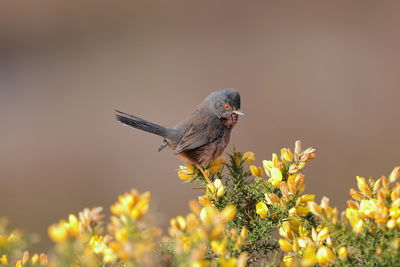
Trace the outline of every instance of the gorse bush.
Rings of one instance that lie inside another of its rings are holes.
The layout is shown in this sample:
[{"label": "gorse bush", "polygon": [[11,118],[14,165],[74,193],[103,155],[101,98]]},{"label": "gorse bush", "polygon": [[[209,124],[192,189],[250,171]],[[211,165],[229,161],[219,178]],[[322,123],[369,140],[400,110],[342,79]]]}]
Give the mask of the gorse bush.
[{"label": "gorse bush", "polygon": [[101,208],[85,209],[77,215],[70,214],[67,219],[50,226],[48,232],[55,245],[47,254],[30,254],[27,249],[34,238],[22,235],[19,230],[10,230],[5,220],[0,221],[0,265],[33,266],[218,266],[226,267],[243,266],[398,266],[400,241],[400,183],[396,181],[400,175],[400,167],[396,167],[389,176],[377,179],[356,177],[358,190],[350,189],[351,200],[347,202],[348,208],[340,214],[336,208],[330,206],[328,198],[324,197],[318,205],[315,201],[315,195],[303,194],[305,187],[303,169],[316,156],[313,148],[302,150],[301,143],[297,141],[293,152],[287,148],[281,149],[280,154],[272,154],[272,159],[262,161],[262,166],[252,165],[256,160],[253,152],[242,153],[235,150],[226,157],[215,160],[204,170],[192,165],[179,166],[178,177],[187,182],[200,184],[202,195],[195,201],[188,202],[191,212],[185,216],[178,216],[171,219],[168,233],[163,236],[160,229],[152,225],[148,217],[150,192],[140,193],[134,190],[120,196],[110,208],[112,215],[106,219]]}]

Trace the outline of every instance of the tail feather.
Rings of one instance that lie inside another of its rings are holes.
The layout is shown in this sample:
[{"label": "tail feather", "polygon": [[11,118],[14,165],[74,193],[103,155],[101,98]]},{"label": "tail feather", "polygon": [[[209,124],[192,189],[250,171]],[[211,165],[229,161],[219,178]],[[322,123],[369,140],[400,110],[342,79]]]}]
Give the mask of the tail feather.
[{"label": "tail feather", "polygon": [[141,130],[157,135],[164,137],[166,137],[168,128],[165,127],[160,125],[155,124],[135,116],[118,110],[114,110],[120,114],[116,114],[116,119],[122,123]]}]

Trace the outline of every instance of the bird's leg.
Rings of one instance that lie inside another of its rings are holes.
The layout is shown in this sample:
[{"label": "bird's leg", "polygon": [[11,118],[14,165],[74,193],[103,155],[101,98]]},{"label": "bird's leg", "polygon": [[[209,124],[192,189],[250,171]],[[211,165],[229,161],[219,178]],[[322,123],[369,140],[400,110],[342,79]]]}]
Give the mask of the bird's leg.
[{"label": "bird's leg", "polygon": [[208,184],[213,185],[213,184],[210,179],[209,177],[209,173],[206,169],[205,171],[202,166],[198,165],[197,166],[197,167],[201,172],[208,183]]}]

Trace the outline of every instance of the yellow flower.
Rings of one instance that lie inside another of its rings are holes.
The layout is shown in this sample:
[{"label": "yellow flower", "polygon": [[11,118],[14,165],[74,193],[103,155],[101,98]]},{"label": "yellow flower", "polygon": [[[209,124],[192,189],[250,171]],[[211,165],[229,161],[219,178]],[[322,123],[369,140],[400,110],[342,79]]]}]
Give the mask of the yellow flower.
[{"label": "yellow flower", "polygon": [[39,261],[41,265],[47,265],[48,263],[48,258],[46,254],[42,253],[41,253],[39,257]]},{"label": "yellow flower", "polygon": [[192,164],[188,164],[183,166],[181,165],[180,167],[179,165],[178,176],[181,180],[187,181],[191,181],[194,177],[194,166]]},{"label": "yellow flower", "polygon": [[396,226],[396,220],[392,219],[391,219],[387,221],[386,225],[388,229],[394,229]]},{"label": "yellow flower", "polygon": [[286,221],[285,222],[284,221],[280,227],[279,227],[278,231],[281,236],[289,239],[293,239],[293,231],[291,230],[290,223]]},{"label": "yellow flower", "polygon": [[54,224],[49,227],[48,230],[49,237],[55,242],[58,243],[66,241],[68,238],[68,233],[67,222],[61,220],[59,224]]},{"label": "yellow flower", "polygon": [[308,246],[304,249],[303,254],[302,260],[301,262],[302,266],[314,266],[317,261],[317,257],[315,251],[315,250],[312,246]]},{"label": "yellow flower", "polygon": [[218,158],[211,162],[211,165],[209,169],[210,173],[210,174],[214,174],[219,173],[222,169],[223,165],[226,163],[226,159],[224,158]]},{"label": "yellow flower", "polygon": [[22,261],[23,260],[18,260],[15,265],[15,267],[22,267],[23,266]]},{"label": "yellow flower", "polygon": [[210,191],[214,198],[219,198],[223,196],[225,191],[225,189],[220,179],[214,179],[216,180],[212,183],[214,184],[209,184],[207,185],[207,189]]},{"label": "yellow flower", "polygon": [[271,169],[271,173],[270,177],[272,177],[267,181],[270,183],[274,186],[278,187],[280,184],[282,180],[282,175],[281,171],[277,168],[276,167],[272,167]]},{"label": "yellow flower", "polygon": [[284,148],[282,149],[281,150],[281,160],[285,162],[292,162],[293,160],[293,155],[290,149],[288,148]]},{"label": "yellow flower", "polygon": [[305,194],[301,196],[298,200],[299,203],[302,203],[307,204],[309,202],[314,202],[315,200],[315,195],[313,194]]},{"label": "yellow flower", "polygon": [[101,254],[103,257],[103,262],[106,263],[111,263],[115,261],[117,257],[114,253],[114,251],[109,247],[108,246],[103,236],[94,235],[91,239],[89,243],[89,246],[95,254]]},{"label": "yellow flower", "polygon": [[338,256],[342,259],[346,259],[348,255],[347,252],[347,248],[344,246],[342,246],[338,248]]},{"label": "yellow flower", "polygon": [[357,176],[356,178],[357,180],[357,185],[360,191],[365,195],[369,197],[373,197],[372,196],[371,190],[364,177]]},{"label": "yellow flower", "polygon": [[289,210],[289,214],[292,216],[296,215],[301,216],[306,216],[310,211],[310,209],[306,206],[296,206],[298,207],[294,207]]},{"label": "yellow flower", "polygon": [[394,168],[391,173],[389,177],[389,181],[393,183],[394,182],[398,179],[399,176],[400,178],[400,166],[398,166]]},{"label": "yellow flower", "polygon": [[212,251],[218,255],[224,255],[228,249],[226,248],[227,240],[225,239],[220,242],[215,240],[210,243],[211,249]]},{"label": "yellow flower", "polygon": [[254,161],[255,161],[255,154],[252,152],[245,152],[243,155],[242,160],[244,160],[244,162],[248,164]]},{"label": "yellow flower", "polygon": [[264,160],[263,163],[263,167],[266,174],[270,177],[271,175],[271,169],[274,165],[272,161],[266,160]]},{"label": "yellow flower", "polygon": [[226,258],[220,258],[219,262],[221,267],[235,267],[239,265],[237,265],[238,261],[237,258],[231,257],[233,258],[224,259]]},{"label": "yellow flower", "polygon": [[262,168],[260,167],[254,166],[256,165],[252,165],[249,167],[252,174],[253,175],[257,177],[261,177],[262,175]]},{"label": "yellow flower", "polygon": [[335,257],[331,249],[325,246],[321,246],[318,250],[316,256],[317,256],[317,260],[320,265],[328,265]]},{"label": "yellow flower", "polygon": [[247,239],[248,237],[248,231],[246,227],[247,226],[243,226],[241,230],[240,236],[244,239]]},{"label": "yellow flower", "polygon": [[392,207],[389,209],[389,213],[390,217],[394,218],[396,219],[400,217],[400,208],[398,207]]},{"label": "yellow flower", "polygon": [[127,193],[118,197],[118,201],[113,205],[111,207],[111,212],[116,215],[123,215],[128,216],[134,220],[139,219],[142,215],[146,213],[149,207],[150,196],[151,198],[150,192],[146,192],[140,195],[136,190],[133,190],[129,193]]},{"label": "yellow flower", "polygon": [[256,204],[256,213],[262,218],[266,218],[268,215],[269,210],[268,209],[267,205],[263,202],[260,202]]},{"label": "yellow flower", "polygon": [[360,201],[359,214],[363,217],[368,217],[373,218],[379,211],[377,206],[376,201],[372,200],[373,199],[367,200],[364,199]]},{"label": "yellow flower", "polygon": [[294,263],[294,258],[295,260],[294,256],[287,255],[283,257],[281,264],[282,267],[292,267]]},{"label": "yellow flower", "polygon": [[323,229],[319,231],[317,238],[318,241],[323,241],[329,237],[329,229],[328,227],[324,227]]},{"label": "yellow flower", "polygon": [[280,249],[283,251],[288,252],[292,251],[292,244],[288,241],[284,239],[279,239],[278,244],[279,242]]},{"label": "yellow flower", "polygon": [[68,232],[70,235],[75,237],[79,235],[79,222],[76,216],[72,214],[70,214],[68,220]]},{"label": "yellow flower", "polygon": [[190,267],[207,267],[209,266],[209,262],[204,260],[200,260],[196,261],[190,264]]},{"label": "yellow flower", "polygon": [[231,221],[234,217],[235,219],[236,213],[236,207],[233,205],[228,205],[221,211],[221,215],[224,222],[226,222]]},{"label": "yellow flower", "polygon": [[39,256],[36,252],[31,258],[31,263],[33,264],[37,264],[37,263],[39,260]]},{"label": "yellow flower", "polygon": [[90,239],[89,246],[93,251],[94,253],[98,254],[102,253],[105,248],[106,248],[106,244],[104,240],[104,237],[102,236],[95,235]]},{"label": "yellow flower", "polygon": [[362,219],[359,216],[359,214],[357,210],[349,208],[347,208],[345,212],[345,214],[351,225],[353,229],[357,234],[361,232],[362,231],[364,227],[364,223]]},{"label": "yellow flower", "polygon": [[322,214],[322,210],[320,206],[314,202],[312,201],[313,202],[308,202],[307,205],[310,211],[311,212],[315,215],[317,216],[321,216]]},{"label": "yellow flower", "polygon": [[3,254],[0,258],[0,263],[6,265],[8,264],[8,256],[5,254]]}]

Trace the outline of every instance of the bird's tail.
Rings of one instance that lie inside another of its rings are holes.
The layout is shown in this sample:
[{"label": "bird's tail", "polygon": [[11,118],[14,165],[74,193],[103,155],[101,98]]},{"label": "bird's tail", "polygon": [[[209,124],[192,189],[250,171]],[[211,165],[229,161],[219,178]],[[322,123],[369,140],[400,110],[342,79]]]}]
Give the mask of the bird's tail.
[{"label": "bird's tail", "polygon": [[168,128],[150,122],[130,114],[121,111],[115,110],[118,114],[116,114],[116,119],[122,123],[141,130],[157,135],[164,137],[168,136],[167,135]]}]

